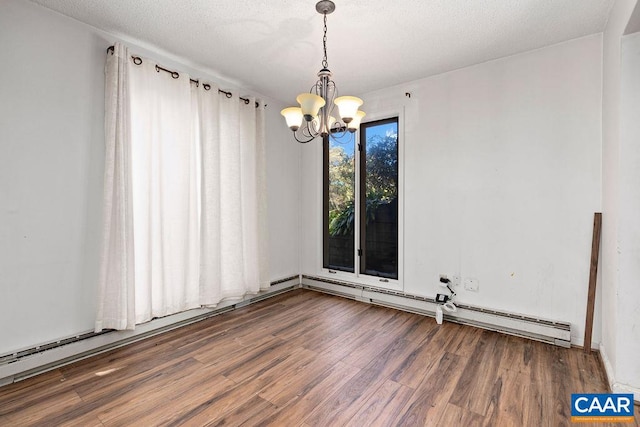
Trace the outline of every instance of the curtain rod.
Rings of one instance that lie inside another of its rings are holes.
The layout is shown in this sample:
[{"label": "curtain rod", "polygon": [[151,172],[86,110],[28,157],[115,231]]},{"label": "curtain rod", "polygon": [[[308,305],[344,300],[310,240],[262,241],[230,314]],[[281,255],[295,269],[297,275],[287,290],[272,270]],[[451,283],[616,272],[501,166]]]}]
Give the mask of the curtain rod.
[{"label": "curtain rod", "polygon": [[[170,74],[174,79],[178,79],[180,75],[178,72],[167,69],[160,66],[156,64],[155,67],[157,72],[164,71]],[[142,58],[137,56],[131,56],[131,57],[135,65],[142,65]],[[222,93],[228,98],[232,98],[232,93],[218,88],[218,93]],[[114,53],[114,46],[110,46],[107,48],[107,52],[113,55]],[[203,83],[203,88],[207,91],[211,89],[211,85],[207,83]],[[195,84],[199,87],[200,81],[196,80],[190,78],[190,82]],[[248,105],[250,101],[249,99],[241,97],[238,98]],[[256,108],[259,108],[259,104],[256,100],[255,105]],[[268,104],[264,104],[265,109]]]}]

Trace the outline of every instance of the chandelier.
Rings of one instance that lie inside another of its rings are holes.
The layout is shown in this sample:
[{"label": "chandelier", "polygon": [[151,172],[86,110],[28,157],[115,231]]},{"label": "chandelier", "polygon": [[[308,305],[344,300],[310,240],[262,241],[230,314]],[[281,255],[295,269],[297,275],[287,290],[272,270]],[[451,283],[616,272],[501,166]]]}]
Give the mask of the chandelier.
[{"label": "chandelier", "polygon": [[[327,15],[332,13],[335,9],[335,4],[330,0],[321,0],[316,5],[316,11],[324,16],[324,29],[323,44],[324,54],[322,62],[322,69],[317,73],[318,79],[309,92],[298,95],[296,99],[300,106],[286,108],[281,111],[296,140],[301,143],[306,143],[319,136],[325,137],[330,134],[335,138],[339,139],[356,131],[365,115],[363,111],[357,110],[363,103],[362,99],[352,96],[338,96],[338,91],[334,82],[331,78],[332,74],[328,68],[327,55]],[[338,107],[339,119],[334,116],[335,107]]]}]

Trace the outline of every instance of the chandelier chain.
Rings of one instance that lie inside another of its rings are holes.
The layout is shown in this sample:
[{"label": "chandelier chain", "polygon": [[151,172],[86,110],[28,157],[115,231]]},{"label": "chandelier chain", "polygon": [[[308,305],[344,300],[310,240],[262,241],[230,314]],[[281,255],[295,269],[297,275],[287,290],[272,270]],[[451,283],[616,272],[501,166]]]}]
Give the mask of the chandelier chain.
[{"label": "chandelier chain", "polygon": [[324,55],[322,63],[323,68],[328,68],[327,53],[327,15],[328,14],[324,13],[324,27],[323,31],[324,31],[323,41]]}]

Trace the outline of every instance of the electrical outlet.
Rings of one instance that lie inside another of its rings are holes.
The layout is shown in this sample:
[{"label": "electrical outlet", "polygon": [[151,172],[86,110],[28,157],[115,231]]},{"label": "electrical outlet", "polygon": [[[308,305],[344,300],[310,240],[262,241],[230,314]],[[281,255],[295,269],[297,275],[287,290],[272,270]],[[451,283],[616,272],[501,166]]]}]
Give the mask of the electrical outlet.
[{"label": "electrical outlet", "polygon": [[477,292],[479,291],[479,283],[478,279],[472,278],[465,278],[464,281],[464,287],[465,289],[470,291]]},{"label": "electrical outlet", "polygon": [[[452,286],[459,286],[461,283],[461,279],[459,275],[454,275],[440,274],[439,277],[441,283],[448,283],[446,282],[447,278],[449,280],[448,284]],[[442,281],[445,280],[445,282]]]}]

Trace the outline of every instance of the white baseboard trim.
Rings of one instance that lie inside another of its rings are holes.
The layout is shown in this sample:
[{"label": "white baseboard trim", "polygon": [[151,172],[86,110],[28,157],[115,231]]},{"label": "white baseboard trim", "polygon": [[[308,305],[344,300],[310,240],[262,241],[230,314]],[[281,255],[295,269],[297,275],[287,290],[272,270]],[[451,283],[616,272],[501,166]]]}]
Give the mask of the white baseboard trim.
[{"label": "white baseboard trim", "polygon": [[[457,304],[458,310],[454,313],[445,312],[444,316],[445,320],[532,339],[564,347],[570,347],[571,333],[570,323],[548,320],[461,304]],[[307,275],[302,275],[302,287],[333,294],[367,303],[382,305],[431,317],[435,317],[435,311],[438,304],[431,298],[407,294],[397,291],[391,291],[359,284]]]},{"label": "white baseboard trim", "polygon": [[618,393],[633,394],[635,403],[640,405],[640,388],[633,387],[625,384],[618,383],[614,372],[613,367],[609,359],[604,345],[601,342],[599,350],[604,365],[608,383],[612,393]]},{"label": "white baseboard trim", "polygon": [[239,300],[223,301],[214,308],[199,308],[153,320],[137,326],[135,330],[123,331],[112,331],[29,355],[0,365],[0,386],[19,381],[101,353],[175,329],[229,311],[233,310],[300,287],[300,276],[296,275],[278,281],[274,281],[268,290],[252,295],[248,295]]}]

